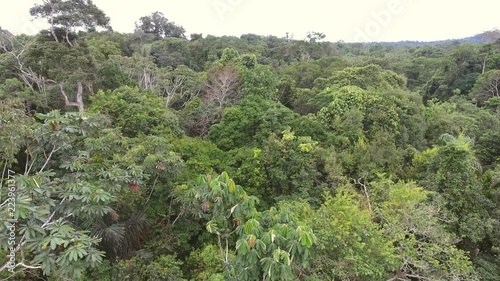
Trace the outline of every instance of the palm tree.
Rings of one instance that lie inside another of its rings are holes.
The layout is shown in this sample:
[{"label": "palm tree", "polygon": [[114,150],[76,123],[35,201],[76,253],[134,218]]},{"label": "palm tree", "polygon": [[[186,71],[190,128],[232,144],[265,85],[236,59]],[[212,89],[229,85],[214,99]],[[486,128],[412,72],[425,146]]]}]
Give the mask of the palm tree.
[{"label": "palm tree", "polygon": [[89,220],[84,223],[86,229],[91,229],[91,235],[101,239],[99,246],[100,249],[106,253],[106,257],[113,262],[117,258],[127,258],[134,250],[138,248],[145,237],[145,234],[149,226],[146,216],[142,213],[134,213],[127,219],[123,221],[118,221],[119,217],[116,211],[112,210],[106,215],[98,219]]}]

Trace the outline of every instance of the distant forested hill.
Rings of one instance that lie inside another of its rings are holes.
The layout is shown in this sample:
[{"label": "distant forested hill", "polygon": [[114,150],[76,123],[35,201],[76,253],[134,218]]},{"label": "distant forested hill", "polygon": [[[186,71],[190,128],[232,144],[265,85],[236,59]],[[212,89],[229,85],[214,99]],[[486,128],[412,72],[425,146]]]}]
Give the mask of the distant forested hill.
[{"label": "distant forested hill", "polygon": [[468,43],[480,44],[487,43],[493,43],[500,40],[500,30],[494,29],[495,30],[488,31],[472,36],[464,38],[458,39],[450,39],[434,41],[402,41],[392,42],[366,43],[369,44],[380,44],[396,46],[413,46],[413,47],[429,45],[454,45]]}]

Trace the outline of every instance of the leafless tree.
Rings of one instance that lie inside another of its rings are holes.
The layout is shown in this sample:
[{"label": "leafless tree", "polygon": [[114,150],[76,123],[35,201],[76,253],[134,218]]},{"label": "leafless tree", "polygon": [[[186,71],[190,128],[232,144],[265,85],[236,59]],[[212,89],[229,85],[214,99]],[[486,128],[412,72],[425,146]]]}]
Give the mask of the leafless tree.
[{"label": "leafless tree", "polygon": [[66,81],[56,81],[45,77],[37,73],[27,66],[23,59],[23,55],[30,46],[31,42],[25,43],[17,41],[11,33],[4,32],[0,34],[0,51],[7,53],[13,57],[16,63],[16,68],[18,71],[17,75],[22,82],[33,91],[37,90],[43,94],[46,95],[49,86],[54,85],[58,87],[67,107],[77,107],[80,113],[84,111],[84,104],[83,100],[84,90],[84,84],[89,91],[93,94],[93,87],[92,82],[81,80],[77,82],[76,97],[76,101],[70,101],[65,89]]},{"label": "leafless tree", "polygon": [[117,64],[124,73],[126,73],[128,78],[137,82],[139,86],[142,90],[149,90],[153,91],[158,87],[157,78],[158,70],[151,57],[139,54],[135,54],[131,57],[123,57],[118,55],[110,57],[113,62]]},{"label": "leafless tree", "polygon": [[238,73],[231,67],[227,66],[215,70],[209,73],[208,82],[204,96],[204,101],[209,105],[216,105],[220,109],[238,98],[238,91],[240,84]]},{"label": "leafless tree", "polygon": [[22,61],[22,57],[26,50],[29,46],[29,44],[25,44],[15,39],[14,35],[7,32],[2,32],[4,33],[0,33],[0,49],[1,51],[10,55],[13,57],[16,63],[16,68],[18,71],[18,76],[24,83],[28,87],[32,90],[38,89],[40,91],[45,94],[47,89],[47,84],[51,82],[50,80],[46,79],[42,76],[34,72],[31,68],[25,67]]},{"label": "leafless tree", "polygon": [[491,70],[481,75],[479,79],[478,79],[474,88],[474,93],[476,98],[479,103],[483,102],[489,98],[494,97],[500,97],[500,70]]},{"label": "leafless tree", "polygon": [[192,75],[191,70],[187,71],[177,68],[176,70],[164,72],[158,76],[159,92],[160,95],[165,98],[165,104],[166,108],[170,108],[176,104],[178,108],[182,108],[196,97],[200,95],[201,90],[206,84],[197,77]]},{"label": "leafless tree", "polygon": [[159,81],[161,90],[161,94],[166,98],[165,103],[165,108],[169,108],[173,98],[177,95],[182,96],[185,89],[185,85],[188,77],[184,75],[171,75],[167,74],[167,77],[165,77]]}]

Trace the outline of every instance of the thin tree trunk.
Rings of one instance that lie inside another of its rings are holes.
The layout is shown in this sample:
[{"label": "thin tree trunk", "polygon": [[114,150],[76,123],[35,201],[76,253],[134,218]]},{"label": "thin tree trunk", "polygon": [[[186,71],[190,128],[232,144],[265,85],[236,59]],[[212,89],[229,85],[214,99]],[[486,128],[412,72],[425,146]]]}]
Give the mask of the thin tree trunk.
[{"label": "thin tree trunk", "polygon": [[81,82],[78,82],[77,99],[77,106],[79,110],[79,112],[84,112],[83,94],[83,86]]},{"label": "thin tree trunk", "polygon": [[54,27],[53,19],[54,15],[54,8],[51,4],[50,24],[50,30],[52,35],[57,43],[59,43],[59,41],[55,32]]},{"label": "thin tree trunk", "polygon": [[80,80],[77,84],[76,102],[70,102],[62,84],[59,84],[60,90],[62,95],[63,95],[65,102],[65,106],[70,107],[74,106],[77,107],[79,112],[84,112],[83,93],[83,86],[81,81]]},{"label": "thin tree trunk", "polygon": [[486,63],[488,56],[485,56],[484,61],[483,59],[483,63],[482,74],[484,74],[486,70]]}]

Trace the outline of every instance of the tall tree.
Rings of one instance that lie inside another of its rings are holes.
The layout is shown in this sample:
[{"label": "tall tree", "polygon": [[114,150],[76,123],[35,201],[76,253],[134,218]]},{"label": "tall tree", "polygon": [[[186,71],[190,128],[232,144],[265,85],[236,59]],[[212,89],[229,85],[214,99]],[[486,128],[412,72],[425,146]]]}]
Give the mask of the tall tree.
[{"label": "tall tree", "polygon": [[226,105],[237,98],[237,93],[239,86],[239,80],[238,73],[232,68],[228,66],[222,68],[211,71],[208,75],[208,83],[206,91],[204,96],[206,103],[215,105],[221,110]]},{"label": "tall tree", "polygon": [[59,42],[60,35],[57,32],[62,31],[68,44],[72,45],[69,35],[76,32],[79,29],[83,29],[87,31],[95,31],[97,27],[102,27],[107,29],[111,29],[109,22],[110,20],[103,11],[93,4],[92,0],[43,0],[43,4],[35,4],[30,10],[30,14],[35,17],[47,19],[50,25],[50,31],[55,40]]},{"label": "tall tree", "polygon": [[[45,36],[39,35],[35,39],[31,39],[27,42],[23,42],[14,36],[1,38],[0,43],[0,48],[14,58],[16,73],[20,80],[33,91],[37,91],[45,95],[53,93],[57,93],[63,97],[62,107],[77,107],[80,112],[84,111],[85,92],[93,93],[94,67],[93,59],[85,45],[75,45],[71,46],[67,44],[51,41],[47,41]],[[58,107],[60,106],[53,103],[52,106]]]},{"label": "tall tree", "polygon": [[393,242],[398,259],[397,270],[388,281],[409,280],[478,280],[471,263],[466,252],[459,249],[454,245],[460,239],[447,230],[443,222],[448,219],[446,212],[442,209],[438,200],[428,200],[433,197],[431,192],[427,191],[413,183],[400,182],[396,183],[386,179],[382,179],[371,183],[368,188],[371,196],[375,217],[380,221],[384,235],[388,239]]},{"label": "tall tree", "polygon": [[309,250],[316,242],[316,237],[311,228],[300,222],[295,215],[289,213],[286,208],[272,208],[261,213],[256,210],[257,197],[248,195],[244,189],[233,181],[225,171],[221,174],[212,178],[212,175],[202,176],[188,185],[183,185],[175,190],[176,201],[182,206],[182,214],[195,216],[207,221],[206,228],[208,232],[217,236],[220,260],[224,265],[225,280],[295,280],[304,271],[310,254]]},{"label": "tall tree", "polygon": [[[9,267],[15,275],[23,271],[42,270],[43,274],[75,279],[80,277],[86,268],[98,265],[102,260],[102,253],[96,249],[98,239],[89,235],[76,225],[79,219],[103,215],[110,211],[109,205],[115,198],[107,187],[96,182],[90,182],[77,176],[77,171],[73,168],[70,155],[78,154],[78,138],[83,134],[92,134],[94,130],[88,128],[99,125],[93,117],[69,113],[62,116],[57,110],[45,115],[38,115],[44,124],[35,123],[30,117],[24,116],[24,111],[12,103],[9,108],[0,108],[0,119],[5,120],[6,126],[13,134],[1,160],[5,171],[9,169],[8,180],[10,195],[7,201],[4,192],[0,209],[0,215],[4,223],[0,224],[0,241],[7,241],[10,228],[17,238],[10,250],[15,259],[0,265],[0,272]],[[56,158],[63,154],[69,157],[65,164],[69,171],[63,176],[57,175],[50,169],[61,164]],[[18,161],[14,155],[24,155],[23,165],[14,165]],[[9,227],[8,219],[14,220]],[[21,153],[21,146],[25,147]]]},{"label": "tall tree", "polygon": [[475,97],[478,103],[482,104],[490,98],[495,97],[500,97],[500,70],[492,70],[480,75],[475,85],[471,94]]},{"label": "tall tree", "polygon": [[487,238],[492,222],[488,215],[488,211],[492,206],[492,202],[488,197],[479,180],[479,175],[483,170],[474,153],[472,140],[462,136],[456,138],[445,133],[441,138],[444,145],[439,147],[435,155],[430,159],[428,169],[429,187],[441,194],[445,200],[447,208],[453,221],[449,223],[450,228],[462,238],[462,247],[468,250],[481,249],[480,242]]},{"label": "tall tree", "polygon": [[308,32],[307,34],[307,38],[309,41],[310,42],[314,43],[322,40],[327,37],[326,36],[324,33],[320,32]]},{"label": "tall tree", "polygon": [[142,31],[146,33],[151,33],[155,35],[157,40],[158,39],[169,37],[185,38],[185,29],[181,26],[177,25],[173,22],[171,22],[165,17],[163,13],[157,11],[147,16],[141,17],[137,23],[136,21],[136,30]]},{"label": "tall tree", "polygon": [[397,265],[396,249],[389,237],[384,237],[383,232],[377,224],[373,221],[371,211],[363,208],[362,204],[355,193],[347,188],[341,187],[335,197],[327,196],[325,202],[317,212],[308,218],[310,224],[318,238],[318,245],[316,254],[312,264],[312,270],[319,280],[388,280],[388,272],[395,269]]}]

